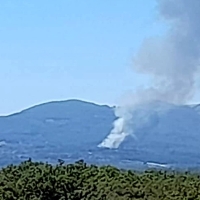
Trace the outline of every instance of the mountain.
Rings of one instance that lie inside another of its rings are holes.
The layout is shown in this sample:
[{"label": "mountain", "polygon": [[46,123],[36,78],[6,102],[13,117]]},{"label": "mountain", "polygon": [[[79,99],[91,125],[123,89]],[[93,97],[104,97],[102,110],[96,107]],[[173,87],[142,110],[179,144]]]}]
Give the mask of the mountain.
[{"label": "mountain", "polygon": [[79,159],[83,159],[90,163],[101,164],[111,164],[125,168],[145,168],[149,166],[186,167],[184,166],[198,167],[200,163],[199,150],[200,152],[200,105],[180,106],[157,102],[142,105],[132,110],[132,121],[128,123],[129,127],[134,132],[135,138],[131,135],[127,136],[118,149],[100,148],[97,147],[109,134],[113,127],[113,123],[116,118],[114,114],[114,107],[95,105],[97,104],[76,100],[51,102],[35,106],[17,113],[7,116],[0,117],[0,167],[12,163],[17,163],[30,157],[34,160],[47,161],[53,163],[57,162],[58,157],[68,162],[72,162]]},{"label": "mountain", "polygon": [[199,105],[193,106],[179,106],[167,104],[159,103],[156,102],[147,104],[133,111],[134,121],[134,127],[138,127],[133,131],[136,136],[136,140],[134,140],[129,135],[119,148],[124,149],[135,149],[134,159],[139,159],[147,162],[148,161],[164,163],[170,164],[189,165],[200,165],[200,159],[199,155],[200,149],[200,124]]},{"label": "mountain", "polygon": [[[43,104],[30,108],[19,113],[4,117],[0,117],[0,131],[1,135],[16,135],[16,138],[22,134],[26,136],[34,136],[38,134],[41,134],[54,142],[56,141],[63,142],[71,143],[75,143],[79,145],[83,143],[99,142],[106,136],[112,125],[112,121],[115,119],[112,108],[105,106],[101,106],[90,103],[85,102],[76,100],[67,100],[69,101],[52,102]],[[60,137],[65,137],[61,141]]]},{"label": "mountain", "polygon": [[75,153],[83,149],[88,149],[96,147],[101,140],[103,140],[112,128],[112,123],[115,118],[113,108],[105,105],[101,106],[95,104],[77,100],[69,100],[65,101],[50,102],[35,106],[12,115],[0,117],[0,164],[15,162],[22,159],[30,157],[37,159],[52,159],[60,157],[64,154],[66,158],[69,152]]}]

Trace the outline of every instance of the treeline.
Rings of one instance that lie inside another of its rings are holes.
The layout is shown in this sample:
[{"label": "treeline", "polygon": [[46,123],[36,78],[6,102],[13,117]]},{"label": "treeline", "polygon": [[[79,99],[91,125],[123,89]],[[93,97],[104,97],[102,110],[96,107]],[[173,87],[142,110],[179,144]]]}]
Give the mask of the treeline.
[{"label": "treeline", "polygon": [[51,165],[46,163],[34,162],[29,160],[17,165],[11,165],[1,169],[0,172],[0,200],[129,200],[133,199],[142,200],[193,200],[200,199],[200,176],[197,174],[184,173],[149,170],[141,173],[128,170],[120,170],[111,166],[103,166],[99,167],[94,165],[88,165],[82,160],[72,164],[65,165],[61,159],[57,165]]}]

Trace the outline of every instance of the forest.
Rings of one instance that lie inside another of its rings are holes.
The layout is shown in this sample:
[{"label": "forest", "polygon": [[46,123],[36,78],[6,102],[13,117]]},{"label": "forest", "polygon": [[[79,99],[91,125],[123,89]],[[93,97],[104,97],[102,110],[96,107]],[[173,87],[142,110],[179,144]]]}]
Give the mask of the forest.
[{"label": "forest", "polygon": [[58,165],[53,165],[46,163],[34,162],[30,159],[17,165],[10,165],[0,169],[0,200],[137,200],[196,200],[200,199],[200,175],[196,173],[172,171],[153,170],[149,170],[141,172],[137,172],[132,170],[122,170],[112,166],[102,166],[90,165],[81,160],[78,161],[72,164],[65,164],[63,160],[58,160]]}]

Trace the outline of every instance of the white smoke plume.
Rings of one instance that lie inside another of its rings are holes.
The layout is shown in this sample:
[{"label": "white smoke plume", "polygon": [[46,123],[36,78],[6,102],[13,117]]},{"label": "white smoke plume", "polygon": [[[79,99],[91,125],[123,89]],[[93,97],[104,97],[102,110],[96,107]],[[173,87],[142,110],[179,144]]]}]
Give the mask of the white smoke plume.
[{"label": "white smoke plume", "polygon": [[117,148],[125,138],[128,135],[134,134],[135,127],[129,125],[136,125],[131,122],[135,120],[133,113],[137,106],[143,104],[156,100],[176,104],[182,104],[187,102],[193,97],[195,90],[195,80],[200,67],[200,25],[199,21],[200,17],[200,0],[157,0],[159,13],[162,20],[169,26],[169,30],[164,36],[146,39],[137,53],[134,58],[133,69],[139,73],[147,74],[152,77],[152,83],[150,87],[144,90],[140,90],[132,95],[121,107],[116,109],[116,117],[118,118],[114,124],[114,128],[108,136],[98,147]]}]

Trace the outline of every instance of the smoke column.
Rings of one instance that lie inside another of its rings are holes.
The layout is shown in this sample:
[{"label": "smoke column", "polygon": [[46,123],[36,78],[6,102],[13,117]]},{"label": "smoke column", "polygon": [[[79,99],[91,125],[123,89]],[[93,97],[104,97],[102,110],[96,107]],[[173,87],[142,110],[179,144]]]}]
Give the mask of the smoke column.
[{"label": "smoke column", "polygon": [[115,112],[117,119],[114,123],[114,128],[108,136],[98,147],[118,148],[127,135],[132,135],[134,131],[132,126],[134,119],[133,110],[135,110],[138,106],[155,100],[162,101],[174,104],[181,104],[185,103],[193,97],[195,90],[195,77],[199,71],[200,45],[200,25],[199,21],[200,17],[200,0],[157,0],[158,9],[160,17],[169,27],[168,33],[161,37],[149,38],[144,40],[138,52],[134,57],[133,70],[139,73],[147,74],[152,77],[152,82],[149,88],[141,90],[131,95],[120,108],[117,108]]}]

